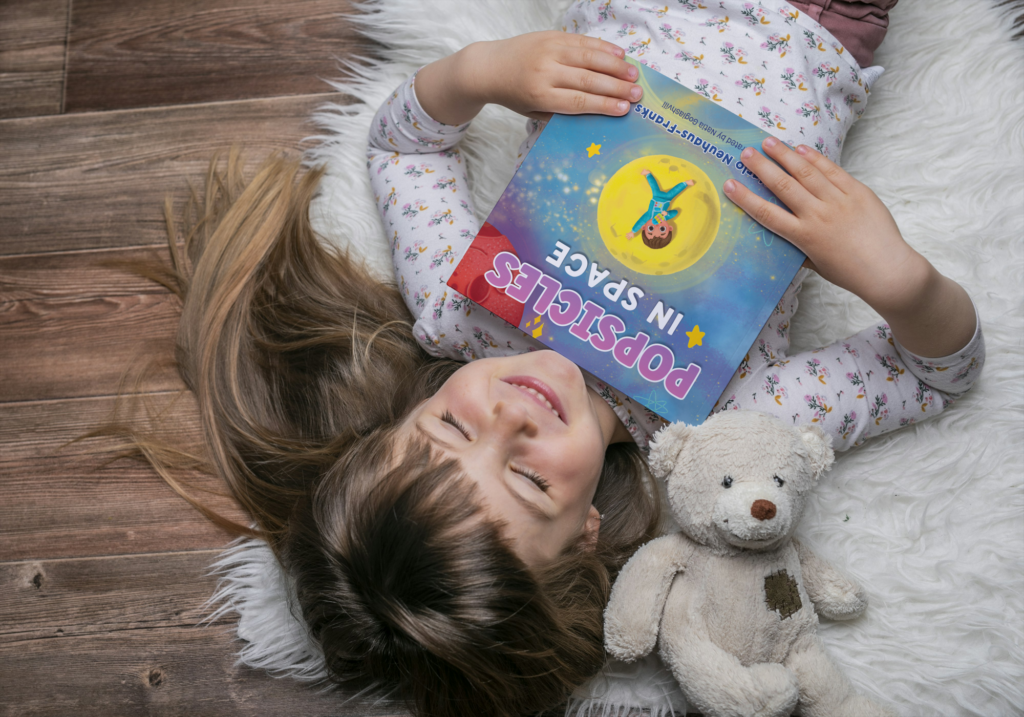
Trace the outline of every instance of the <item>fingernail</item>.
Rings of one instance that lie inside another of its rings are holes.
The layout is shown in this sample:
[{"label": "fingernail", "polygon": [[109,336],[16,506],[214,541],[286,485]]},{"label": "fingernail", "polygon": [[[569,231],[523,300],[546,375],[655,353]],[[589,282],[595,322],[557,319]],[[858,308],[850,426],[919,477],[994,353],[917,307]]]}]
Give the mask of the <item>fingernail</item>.
[{"label": "fingernail", "polygon": [[638,86],[633,86],[630,91],[631,98],[635,101],[640,99],[642,92],[642,88]]},{"label": "fingernail", "polygon": [[778,144],[778,140],[773,137],[769,137],[765,139],[763,144],[765,148],[772,148]]},{"label": "fingernail", "polygon": [[635,79],[639,73],[636,67],[631,65],[628,69],[627,74],[630,79]]},{"label": "fingernail", "polygon": [[731,194],[735,191],[736,187],[735,181],[731,179],[726,181],[724,185],[724,189],[727,194]]},{"label": "fingernail", "polygon": [[750,158],[754,154],[754,150],[750,147],[746,147],[741,153],[740,157],[745,160]]},{"label": "fingernail", "polygon": [[627,111],[629,107],[629,103],[625,101],[619,101],[617,104],[617,109],[621,112]]},{"label": "fingernail", "polygon": [[800,145],[796,148],[796,152],[802,155],[806,155],[808,153],[808,149],[805,145]]}]

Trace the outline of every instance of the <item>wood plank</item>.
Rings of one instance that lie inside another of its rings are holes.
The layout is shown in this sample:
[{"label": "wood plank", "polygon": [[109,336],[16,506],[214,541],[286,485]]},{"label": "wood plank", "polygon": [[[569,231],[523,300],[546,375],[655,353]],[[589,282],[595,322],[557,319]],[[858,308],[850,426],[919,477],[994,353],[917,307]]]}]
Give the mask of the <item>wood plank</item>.
[{"label": "wood plank", "polygon": [[197,626],[210,614],[203,606],[215,590],[217,578],[208,574],[210,564],[220,555],[218,550],[79,559],[43,560],[0,563],[0,645],[60,636],[71,637],[121,630]]},{"label": "wood plank", "polygon": [[294,0],[285,4],[275,0],[154,0],[144,3],[127,3],[122,0],[75,0],[72,6],[65,111],[75,112],[315,93],[328,89],[323,79],[341,75],[335,57],[369,54],[373,48],[341,14],[352,10],[350,0]]},{"label": "wood plank", "polygon": [[[116,394],[123,371],[137,360],[160,359],[172,355],[180,303],[176,296],[166,293],[79,299],[22,300],[0,304],[0,332],[5,338],[0,344],[0,371],[5,379],[0,382],[0,401],[21,401]],[[168,390],[181,385],[172,368],[162,367],[148,376],[142,388],[146,390]]]},{"label": "wood plank", "polygon": [[36,717],[137,717],[142,714],[224,717],[252,717],[256,715],[302,715],[310,717],[408,717],[408,713],[393,704],[334,692],[324,693],[290,679],[278,679],[234,664],[233,637],[226,628],[167,628],[113,630],[106,633],[75,637],[63,636],[26,640],[0,646],[0,713],[7,715],[32,715]]},{"label": "wood plank", "polygon": [[118,262],[141,262],[168,265],[168,252],[165,245],[151,247],[20,255],[0,257],[0,302],[40,299],[75,299],[166,293],[163,287],[128,270],[111,264]]},{"label": "wood plank", "polygon": [[[127,459],[108,464],[115,441],[99,437],[65,446],[70,441],[112,420],[115,403],[113,397],[0,405],[0,548],[0,560],[42,559],[221,548],[232,537],[209,521],[177,495],[148,467]],[[165,429],[163,435],[191,448],[202,438],[189,394],[146,395],[152,413],[160,413]],[[245,515],[230,499],[196,491],[195,495],[216,511],[236,521],[246,521]],[[215,478],[195,478],[196,487],[226,493],[226,487]]]},{"label": "wood plank", "polygon": [[172,194],[183,200],[189,179],[198,182],[215,153],[236,144],[243,147],[253,166],[276,149],[295,150],[314,129],[306,120],[314,109],[327,101],[340,102],[346,99],[337,93],[148,110],[139,110],[0,121],[0,255],[162,244],[166,240],[161,208],[165,195]]},{"label": "wood plank", "polygon": [[146,707],[179,714],[287,714],[376,715],[401,713],[392,706],[359,700],[343,706],[344,695],[319,695],[309,687],[231,665],[237,645],[232,639],[235,621],[233,614],[208,627],[196,627],[208,613],[203,606],[213,592],[217,578],[206,573],[219,550],[70,560],[38,560],[0,564],[0,707],[17,708],[0,713],[134,715]]},{"label": "wood plank", "polygon": [[17,1],[0,2],[0,118],[60,114],[62,101],[69,0],[32,0],[31,2]]}]

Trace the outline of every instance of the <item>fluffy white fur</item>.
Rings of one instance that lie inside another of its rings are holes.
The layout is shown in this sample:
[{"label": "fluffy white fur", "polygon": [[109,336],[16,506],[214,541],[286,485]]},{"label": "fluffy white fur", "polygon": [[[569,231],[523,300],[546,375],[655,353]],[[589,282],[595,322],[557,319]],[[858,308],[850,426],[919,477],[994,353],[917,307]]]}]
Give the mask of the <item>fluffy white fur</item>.
[{"label": "fluffy white fur", "polygon": [[[873,188],[891,209],[906,237],[945,273],[962,283],[974,297],[985,325],[989,361],[977,388],[940,418],[898,432],[842,455],[810,499],[798,533],[803,542],[842,566],[863,585],[872,605],[863,617],[847,623],[824,622],[818,632],[859,692],[896,706],[902,714],[994,717],[1024,712],[1024,485],[1024,354],[1024,120],[1024,43],[1011,41],[1009,11],[992,1],[902,0],[893,13],[889,35],[876,58],[888,71],[875,85],[868,111],[849,136],[842,162],[850,172]],[[384,277],[390,275],[390,260],[365,173],[364,152],[369,123],[377,105],[415,68],[471,42],[555,27],[565,3],[536,0],[381,0],[364,4],[361,26],[385,47],[386,60],[351,69],[351,78],[331,84],[362,103],[324,108],[315,118],[323,132],[307,155],[310,164],[327,163],[323,196],[314,209],[314,220],[328,240],[362,254]],[[241,662],[307,680],[323,676],[322,662],[289,608],[288,585],[265,545],[244,542],[215,565],[226,577],[214,600],[240,615]],[[625,717],[632,707],[647,706],[655,717],[686,709],[671,675],[652,657],[632,665],[614,663],[578,693],[572,715]],[[465,144],[478,211],[484,218],[511,176],[516,148],[525,134],[521,118],[490,107],[475,123]],[[875,319],[869,308],[852,296],[813,277],[806,283],[793,329],[795,348],[822,345],[854,331]]]}]

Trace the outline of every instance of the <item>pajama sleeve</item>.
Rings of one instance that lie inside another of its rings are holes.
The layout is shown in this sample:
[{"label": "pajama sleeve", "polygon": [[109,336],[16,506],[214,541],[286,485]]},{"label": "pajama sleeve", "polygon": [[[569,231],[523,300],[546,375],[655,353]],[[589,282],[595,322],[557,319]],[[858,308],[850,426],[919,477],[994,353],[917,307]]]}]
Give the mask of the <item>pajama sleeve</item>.
[{"label": "pajama sleeve", "polygon": [[457,145],[470,125],[450,126],[434,120],[421,107],[415,94],[415,75],[396,89],[376,113],[371,129],[367,165],[376,202],[390,246],[397,283],[415,320],[414,333],[430,354],[465,361],[492,356],[516,354],[540,348],[539,343],[447,286],[446,282],[479,230],[469,190],[465,164]]},{"label": "pajama sleeve", "polygon": [[894,338],[888,324],[880,323],[824,348],[789,355],[789,327],[798,303],[798,294],[807,270],[802,269],[769,319],[716,405],[714,411],[743,408],[770,413],[794,424],[815,423],[831,436],[835,450],[845,450],[870,438],[937,415],[967,391],[977,379],[984,361],[984,342],[980,321],[970,342],[957,353],[941,358],[925,358],[907,351]]}]

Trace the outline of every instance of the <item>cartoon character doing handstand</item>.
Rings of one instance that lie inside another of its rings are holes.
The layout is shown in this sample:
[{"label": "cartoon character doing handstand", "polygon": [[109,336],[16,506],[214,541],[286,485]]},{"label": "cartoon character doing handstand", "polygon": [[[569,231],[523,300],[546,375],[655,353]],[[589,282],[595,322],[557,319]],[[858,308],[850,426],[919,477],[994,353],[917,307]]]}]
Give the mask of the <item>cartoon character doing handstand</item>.
[{"label": "cartoon character doing handstand", "polygon": [[692,179],[678,184],[666,191],[662,191],[656,179],[649,170],[641,170],[651,188],[653,195],[648,208],[644,215],[639,218],[627,236],[630,241],[642,228],[642,239],[647,246],[653,249],[659,249],[666,246],[671,242],[674,229],[668,222],[678,215],[678,210],[669,209],[669,205],[674,198],[687,188],[696,184]]}]

